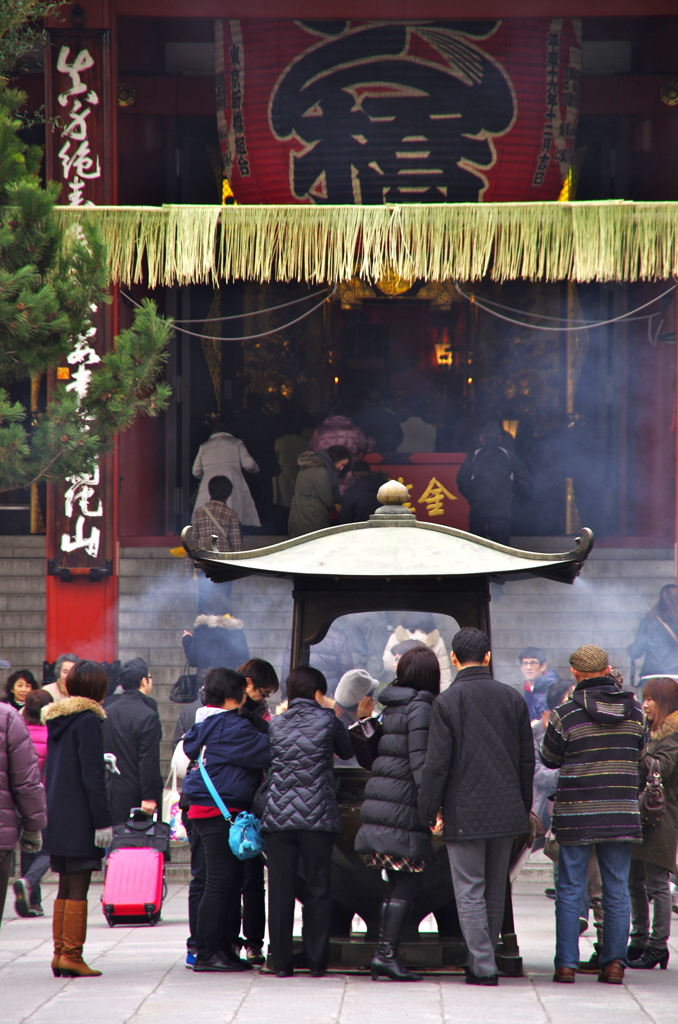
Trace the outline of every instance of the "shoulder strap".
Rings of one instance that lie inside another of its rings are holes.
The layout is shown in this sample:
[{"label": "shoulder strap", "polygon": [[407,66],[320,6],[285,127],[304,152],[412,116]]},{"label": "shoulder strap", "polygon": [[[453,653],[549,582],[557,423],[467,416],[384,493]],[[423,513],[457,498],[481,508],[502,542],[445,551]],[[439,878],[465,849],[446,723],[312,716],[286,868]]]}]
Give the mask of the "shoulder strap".
[{"label": "shoulder strap", "polygon": [[199,756],[198,763],[203,780],[208,790],[216,805],[222,814],[226,821],[232,824],[233,820],[224,803],[217,791],[208,773],[204,764],[203,753],[204,747]]},{"label": "shoulder strap", "polygon": [[224,538],[228,541],[228,537],[222,526],[214,516],[209,509],[203,506],[204,510],[209,517],[215,525]]},{"label": "shoulder strap", "polygon": [[657,615],[656,618],[661,623],[671,636],[678,645],[678,637],[668,624],[665,622]]}]

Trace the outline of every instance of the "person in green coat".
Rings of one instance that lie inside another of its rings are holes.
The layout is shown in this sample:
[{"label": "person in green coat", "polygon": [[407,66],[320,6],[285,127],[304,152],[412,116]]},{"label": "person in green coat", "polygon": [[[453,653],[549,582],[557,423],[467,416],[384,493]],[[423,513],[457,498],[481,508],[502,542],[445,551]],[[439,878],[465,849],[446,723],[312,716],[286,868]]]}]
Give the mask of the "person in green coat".
[{"label": "person in green coat", "polygon": [[324,450],[303,452],[298,459],[299,471],[295,484],[295,488],[289,515],[288,530],[289,537],[295,537],[323,529],[330,526],[330,512],[339,500],[339,474],[350,465],[351,458],[349,450],[339,444]]},{"label": "person in green coat", "polygon": [[[665,812],[657,825],[644,827],[642,844],[632,847],[629,886],[631,901],[631,932],[628,953],[629,967],[636,969],[651,969],[658,964],[665,970],[669,960],[668,942],[670,931],[672,909],[669,874],[675,871],[678,836],[678,684],[673,678],[662,677],[649,680],[644,690],[643,708],[650,733],[650,741],[641,763],[641,777],[646,777],[651,769],[651,758],[659,761],[666,802]],[[651,929],[650,924],[650,900],[654,906]]]}]

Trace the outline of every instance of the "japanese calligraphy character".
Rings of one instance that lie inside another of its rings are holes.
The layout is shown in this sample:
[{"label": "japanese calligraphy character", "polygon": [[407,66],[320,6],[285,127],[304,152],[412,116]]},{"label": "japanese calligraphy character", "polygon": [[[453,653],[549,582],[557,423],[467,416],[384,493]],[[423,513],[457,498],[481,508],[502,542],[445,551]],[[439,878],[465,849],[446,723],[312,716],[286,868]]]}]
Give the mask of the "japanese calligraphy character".
[{"label": "japanese calligraphy character", "polygon": [[70,476],[65,479],[70,485],[64,493],[64,510],[66,517],[70,519],[74,512],[74,504],[78,504],[82,515],[86,517],[103,517],[103,507],[100,499],[96,508],[90,508],[89,503],[96,493],[96,488],[101,480],[98,463],[91,474],[82,474]]},{"label": "japanese calligraphy character", "polygon": [[79,363],[83,363],[88,366],[97,364],[101,362],[101,358],[92,346],[88,344],[87,339],[96,335],[96,328],[91,328],[85,336],[80,336],[77,340],[72,350],[67,356],[67,360],[71,365]]},{"label": "japanese calligraphy character", "polygon": [[80,364],[71,376],[71,381],[66,387],[66,391],[75,391],[80,401],[85,397],[88,391],[92,375],[92,371],[84,364]]},{"label": "japanese calligraphy character", "polygon": [[79,516],[76,521],[74,535],[72,536],[68,533],[62,534],[60,547],[62,551],[68,553],[82,549],[92,557],[96,557],[98,554],[101,536],[101,532],[99,528],[92,526],[89,537],[84,536],[85,516]]},{"label": "japanese calligraphy character", "polygon": [[235,138],[235,152],[240,155],[246,155],[247,153],[246,145],[244,136],[240,135]]},{"label": "japanese calligraphy character", "polygon": [[77,174],[83,179],[94,179],[101,176],[101,169],[98,155],[95,161],[91,156],[89,140],[82,141],[75,151],[71,153],[71,141],[67,140],[59,151],[58,156],[62,163],[64,177],[67,181],[71,171],[74,167]]},{"label": "japanese calligraphy character", "polygon": [[446,497],[451,500],[457,500],[455,495],[451,494],[435,477],[432,477],[425,490],[418,500],[418,504],[425,504],[428,515],[431,517],[444,515],[443,499]]},{"label": "japanese calligraphy character", "polygon": [[86,184],[80,177],[76,175],[69,184],[68,201],[68,205],[72,206],[89,205],[94,205],[90,200],[86,203],[83,195]]},{"label": "japanese calligraphy character", "polygon": [[91,113],[91,107],[84,107],[80,100],[75,99],[69,114],[70,119],[69,123],[62,132],[62,136],[67,136],[75,140],[83,140],[87,138],[87,130],[86,119]]},{"label": "japanese calligraphy character", "polygon": [[[392,23],[357,28],[315,44],[288,66],[275,87],[269,104],[271,128],[278,139],[296,142],[290,158],[290,188],[295,197],[328,203],[380,203],[388,201],[477,201],[487,183],[482,171],[492,166],[496,158],[491,136],[506,132],[513,123],[515,108],[512,87],[504,69],[469,38],[492,34],[497,23],[430,22],[411,25]],[[423,41],[440,59],[425,59],[418,54]]]},{"label": "japanese calligraphy character", "polygon": [[240,62],[240,48],[236,45],[231,45],[229,52],[230,63],[233,65],[238,65]]},{"label": "japanese calligraphy character", "polygon": [[81,50],[70,65],[67,61],[70,53],[70,47],[62,46],[57,61],[57,71],[69,76],[71,80],[71,87],[58,95],[57,99],[60,106],[65,107],[70,97],[87,93],[86,99],[89,104],[98,104],[99,100],[95,91],[88,91],[88,86],[81,80],[80,73],[94,66],[94,60],[87,49]]}]

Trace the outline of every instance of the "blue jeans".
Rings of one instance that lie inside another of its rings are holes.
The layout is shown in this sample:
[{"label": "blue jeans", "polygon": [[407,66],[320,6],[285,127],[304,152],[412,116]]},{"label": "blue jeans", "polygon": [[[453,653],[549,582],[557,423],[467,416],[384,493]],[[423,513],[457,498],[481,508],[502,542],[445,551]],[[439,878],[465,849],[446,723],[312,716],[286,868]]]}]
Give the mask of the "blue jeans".
[{"label": "blue jeans", "polygon": [[[602,942],[599,961],[602,968],[616,959],[625,965],[630,925],[630,901],[628,887],[628,876],[630,864],[630,844],[622,842],[603,842],[595,844],[602,880],[602,901],[604,916]],[[558,879],[556,889],[556,967],[579,968],[579,920],[582,897],[586,890],[590,845],[572,846],[560,845]]]},{"label": "blue jeans", "polygon": [[40,883],[44,875],[49,869],[49,853],[44,849],[37,853],[21,852],[21,876],[29,883],[30,891],[30,907],[35,908],[41,905],[42,896]]}]

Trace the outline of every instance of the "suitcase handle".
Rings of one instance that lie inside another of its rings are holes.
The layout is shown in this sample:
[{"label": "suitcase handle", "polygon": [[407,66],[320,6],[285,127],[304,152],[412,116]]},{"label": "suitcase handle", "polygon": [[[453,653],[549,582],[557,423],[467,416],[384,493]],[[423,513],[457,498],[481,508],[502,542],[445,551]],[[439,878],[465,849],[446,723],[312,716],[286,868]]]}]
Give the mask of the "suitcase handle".
[{"label": "suitcase handle", "polygon": [[157,822],[157,809],[154,811],[152,816],[150,815],[140,807],[130,808],[129,822]]}]

